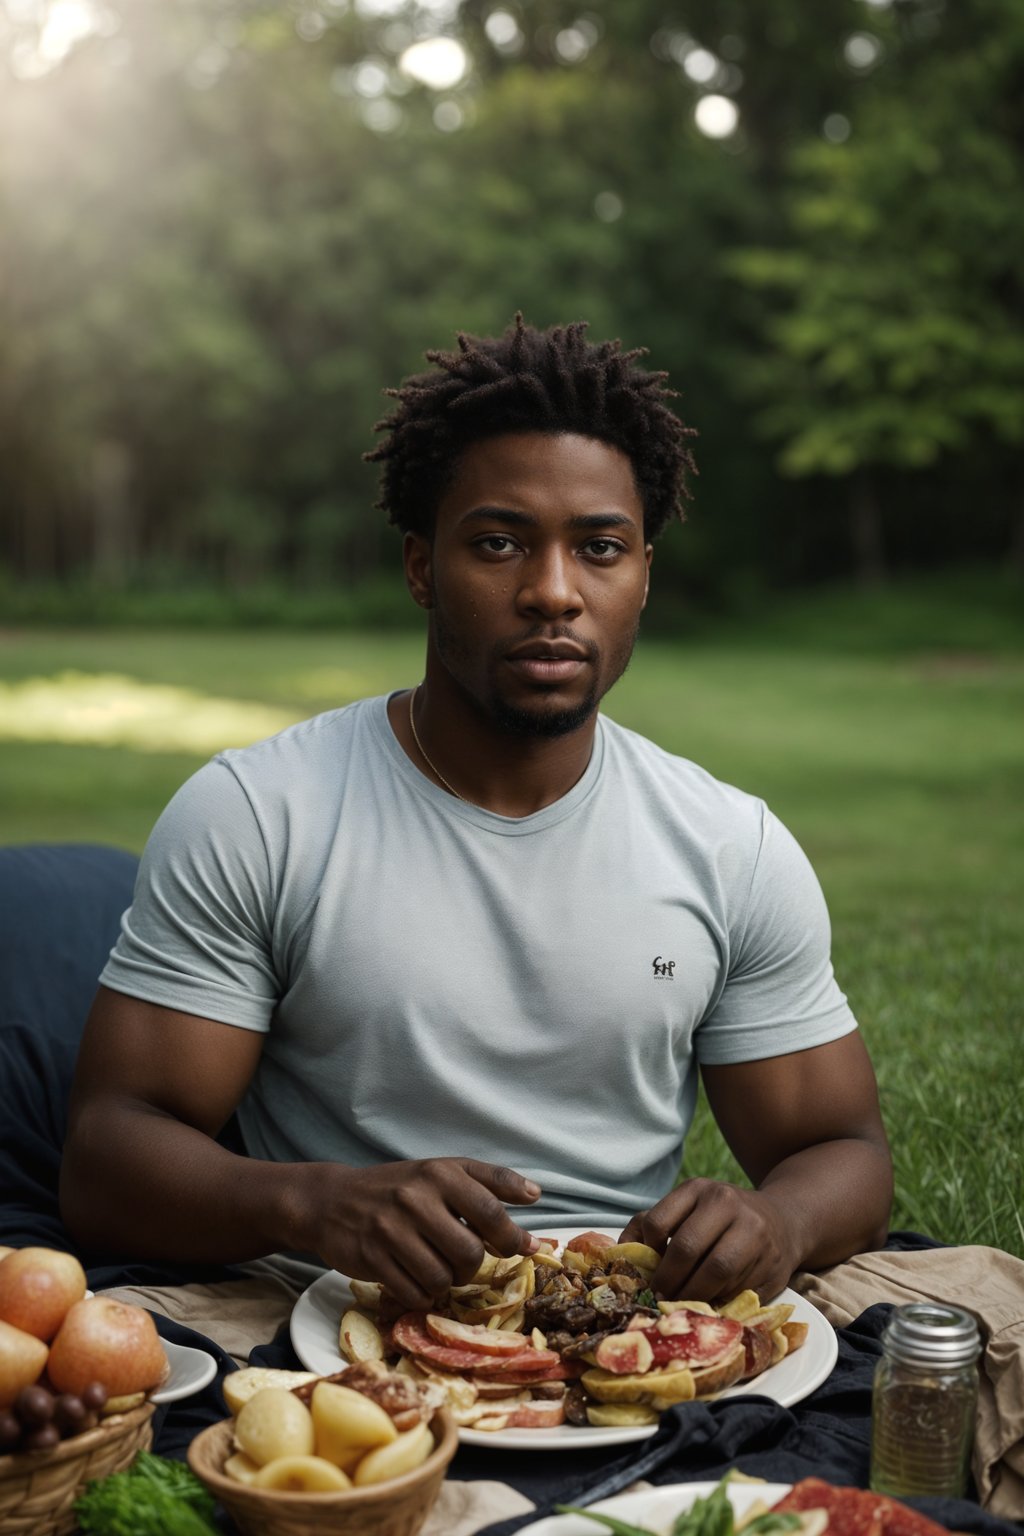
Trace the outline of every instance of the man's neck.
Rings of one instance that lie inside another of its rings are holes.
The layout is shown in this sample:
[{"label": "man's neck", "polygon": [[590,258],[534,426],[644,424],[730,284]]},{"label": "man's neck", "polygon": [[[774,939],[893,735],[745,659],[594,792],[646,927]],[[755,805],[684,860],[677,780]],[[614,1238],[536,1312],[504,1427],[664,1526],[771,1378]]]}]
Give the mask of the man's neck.
[{"label": "man's neck", "polygon": [[596,710],[578,729],[553,738],[508,731],[484,719],[468,700],[435,679],[433,688],[429,675],[415,694],[415,734],[410,716],[411,693],[400,694],[389,702],[389,719],[397,740],[416,768],[434,783],[470,803],[501,815],[518,818],[530,815],[563,798],[583,776],[590,761],[597,718]]}]

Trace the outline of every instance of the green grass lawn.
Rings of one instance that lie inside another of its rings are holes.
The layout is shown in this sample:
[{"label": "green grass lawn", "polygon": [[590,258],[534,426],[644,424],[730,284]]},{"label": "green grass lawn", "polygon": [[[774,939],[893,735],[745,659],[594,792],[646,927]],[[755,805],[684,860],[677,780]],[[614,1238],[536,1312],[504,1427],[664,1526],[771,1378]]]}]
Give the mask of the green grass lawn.
[{"label": "green grass lawn", "polygon": [[[644,639],[628,674],[607,702],[607,713],[768,801],[797,835],[817,868],[832,911],[836,967],[875,1059],[897,1166],[896,1226],[914,1227],[950,1241],[991,1243],[1024,1256],[1024,1098],[1021,1079],[1024,965],[1024,624],[971,602],[959,609],[947,598],[923,604],[839,596],[686,643]],[[419,678],[421,645],[415,636],[278,632],[212,632],[21,630],[0,634],[0,841],[95,840],[140,848],[159,809],[181,781],[220,745],[258,738],[299,717]],[[728,1175],[733,1166],[703,1108],[687,1148],[686,1171]]]}]

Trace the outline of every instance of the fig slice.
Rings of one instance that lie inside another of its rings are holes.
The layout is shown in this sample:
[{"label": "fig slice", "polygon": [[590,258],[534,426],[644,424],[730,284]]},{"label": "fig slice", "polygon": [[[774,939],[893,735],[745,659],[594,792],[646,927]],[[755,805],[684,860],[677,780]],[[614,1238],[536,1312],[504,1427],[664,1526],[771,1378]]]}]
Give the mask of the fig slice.
[{"label": "fig slice", "polygon": [[644,1332],[632,1331],[608,1336],[600,1341],[593,1356],[597,1366],[616,1375],[633,1375],[642,1374],[649,1370],[654,1358],[651,1345]]}]

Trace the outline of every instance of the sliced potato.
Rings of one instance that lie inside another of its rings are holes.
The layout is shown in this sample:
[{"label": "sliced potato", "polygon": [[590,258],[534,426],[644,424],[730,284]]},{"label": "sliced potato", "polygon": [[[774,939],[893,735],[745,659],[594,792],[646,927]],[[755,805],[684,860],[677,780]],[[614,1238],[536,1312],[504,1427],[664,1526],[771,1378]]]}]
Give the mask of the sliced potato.
[{"label": "sliced potato", "polygon": [[752,1316],[762,1310],[760,1298],[755,1291],[748,1289],[741,1292],[724,1305],[718,1309],[720,1315],[744,1322],[748,1322]]},{"label": "sliced potato", "polygon": [[786,1338],[788,1347],[787,1353],[791,1353],[802,1347],[806,1341],[809,1330],[809,1324],[802,1322],[793,1322],[787,1321],[782,1326],[781,1330]]},{"label": "sliced potato", "polygon": [[781,1327],[771,1331],[772,1349],[771,1366],[777,1365],[785,1357],[789,1349],[789,1342]]},{"label": "sliced potato", "polygon": [[530,1261],[522,1255],[515,1255],[505,1258],[499,1258],[496,1263],[491,1275],[491,1285],[495,1287],[502,1286],[514,1276],[519,1274],[524,1264]]},{"label": "sliced potato", "polygon": [[684,1311],[696,1312],[702,1315],[717,1315],[714,1308],[710,1304],[699,1301],[680,1300],[676,1301],[659,1301],[657,1305],[659,1311],[666,1315],[670,1315],[675,1312]]},{"label": "sliced potato", "polygon": [[261,1469],[258,1464],[244,1453],[238,1451],[226,1460],[223,1469],[226,1475],[246,1485],[252,1485]]},{"label": "sliced potato", "polygon": [[315,1373],[302,1371],[292,1371],[258,1367],[246,1367],[230,1373],[224,1378],[222,1389],[226,1404],[231,1414],[236,1417],[243,1405],[258,1391],[271,1387],[290,1390],[318,1379]]},{"label": "sliced potato", "polygon": [[594,1427],[629,1427],[656,1424],[659,1418],[657,1410],[647,1405],[638,1403],[599,1403],[589,1405],[586,1411],[588,1423]]},{"label": "sliced potato", "polygon": [[709,1366],[693,1371],[695,1393],[700,1396],[707,1396],[724,1390],[738,1381],[743,1375],[746,1363],[746,1350],[741,1337],[729,1355]]},{"label": "sliced potato", "polygon": [[289,1390],[271,1387],[262,1389],[244,1403],[235,1421],[235,1435],[239,1448],[261,1467],[278,1458],[312,1455],[314,1450],[314,1421],[309,1409]]},{"label": "sliced potato", "polygon": [[584,1389],[590,1397],[601,1403],[647,1402],[656,1397],[670,1403],[692,1400],[695,1394],[693,1373],[688,1369],[653,1371],[635,1375],[616,1375],[598,1368],[585,1371],[581,1379]]},{"label": "sliced potato", "polygon": [[524,1306],[520,1305],[500,1322],[499,1326],[501,1330],[515,1333],[519,1333],[525,1320]]},{"label": "sliced potato", "polygon": [[339,1346],[342,1356],[351,1363],[373,1359],[382,1360],[384,1356],[383,1338],[375,1322],[364,1313],[355,1309],[349,1309],[342,1317],[339,1333]]},{"label": "sliced potato", "polygon": [[791,1318],[794,1309],[792,1304],[778,1304],[760,1308],[742,1320],[748,1325],[759,1327],[772,1334]]},{"label": "sliced potato", "polygon": [[344,1471],[324,1458],[315,1455],[280,1457],[259,1469],[253,1481],[255,1487],[280,1491],[301,1492],[336,1492],[351,1489],[353,1483]]},{"label": "sliced potato", "polygon": [[381,1283],[356,1279],[352,1279],[349,1283],[354,1298],[359,1306],[372,1313],[376,1313],[380,1308],[382,1289]]},{"label": "sliced potato", "polygon": [[421,1465],[432,1453],[434,1446],[433,1436],[428,1425],[422,1423],[388,1443],[368,1452],[356,1467],[353,1480],[357,1487],[385,1481],[403,1475]]},{"label": "sliced potato", "polygon": [[311,1405],[316,1453],[339,1466],[347,1465],[354,1449],[365,1451],[391,1443],[399,1437],[392,1418],[379,1405],[363,1394],[340,1384],[321,1382],[314,1388]]},{"label": "sliced potato", "polygon": [[489,1284],[495,1268],[498,1262],[498,1256],[486,1250],[483,1259],[476,1273],[472,1278],[472,1283],[480,1282]]},{"label": "sliced potato", "polygon": [[651,1275],[657,1269],[662,1257],[657,1251],[645,1244],[634,1242],[616,1243],[601,1252],[601,1261],[603,1265],[610,1264],[616,1259],[620,1259]]}]

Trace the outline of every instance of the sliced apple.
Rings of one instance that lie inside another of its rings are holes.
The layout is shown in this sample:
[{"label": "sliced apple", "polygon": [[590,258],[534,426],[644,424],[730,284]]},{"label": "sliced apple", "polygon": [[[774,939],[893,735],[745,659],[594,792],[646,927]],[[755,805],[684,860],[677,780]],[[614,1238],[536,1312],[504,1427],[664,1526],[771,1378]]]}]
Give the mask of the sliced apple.
[{"label": "sliced apple", "polygon": [[384,1356],[383,1340],[379,1328],[366,1314],[355,1309],[349,1309],[342,1317],[339,1334],[339,1344],[341,1355],[351,1363],[374,1359],[382,1360]]},{"label": "sliced apple", "polygon": [[512,1355],[530,1347],[530,1342],[522,1333],[505,1331],[500,1328],[500,1321],[492,1328],[480,1325],[463,1323],[437,1314],[427,1314],[425,1321],[426,1327],[431,1336],[441,1344],[493,1355]]}]

